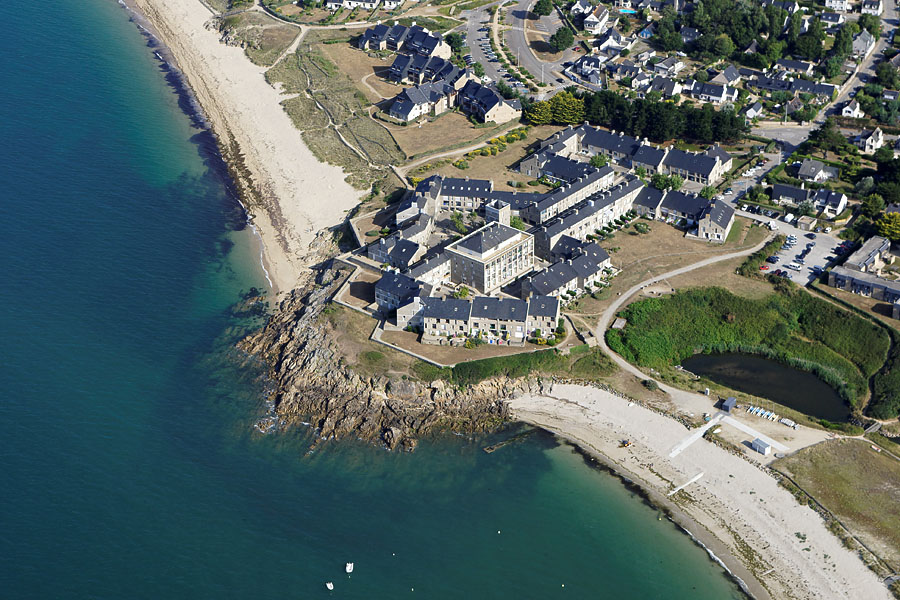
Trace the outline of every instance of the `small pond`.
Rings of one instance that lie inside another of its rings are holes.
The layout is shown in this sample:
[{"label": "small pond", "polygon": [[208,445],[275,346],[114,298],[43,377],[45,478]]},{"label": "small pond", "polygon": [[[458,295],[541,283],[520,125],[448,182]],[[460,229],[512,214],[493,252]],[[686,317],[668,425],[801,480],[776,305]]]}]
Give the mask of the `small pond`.
[{"label": "small pond", "polygon": [[849,407],[836,391],[813,374],[795,369],[774,361],[757,356],[737,353],[697,354],[683,361],[682,366],[690,372],[736,390],[770,400],[813,417],[825,419],[834,422],[843,422],[849,420]]}]

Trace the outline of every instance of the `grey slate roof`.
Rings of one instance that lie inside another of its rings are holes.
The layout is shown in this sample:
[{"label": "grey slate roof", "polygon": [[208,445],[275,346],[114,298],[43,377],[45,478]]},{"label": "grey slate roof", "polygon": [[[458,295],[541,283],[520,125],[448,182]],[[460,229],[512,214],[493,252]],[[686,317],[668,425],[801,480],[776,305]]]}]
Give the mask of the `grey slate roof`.
[{"label": "grey slate roof", "polygon": [[642,206],[648,209],[655,210],[658,208],[665,192],[651,186],[644,186],[635,198],[634,205]]},{"label": "grey slate roof", "polygon": [[720,227],[726,228],[731,220],[734,216],[734,209],[723,201],[715,200],[703,210],[703,218],[707,218]]},{"label": "grey slate roof", "polygon": [[557,262],[534,276],[530,280],[530,287],[533,293],[544,295],[552,295],[559,289],[567,285],[577,279],[577,273],[574,268],[569,265],[565,262]]},{"label": "grey slate roof", "polygon": [[543,173],[560,180],[573,181],[585,176],[596,169],[587,163],[577,161],[558,155],[552,155],[548,159],[540,168]]},{"label": "grey slate roof", "polygon": [[553,296],[537,295],[533,295],[529,300],[527,314],[534,317],[557,317],[559,308],[559,299]]},{"label": "grey slate roof", "polygon": [[441,193],[444,195],[464,197],[483,198],[493,189],[493,182],[488,180],[457,178],[443,178],[442,182]]},{"label": "grey slate roof", "polygon": [[390,272],[385,272],[375,285],[375,290],[400,298],[402,300],[416,295],[420,292],[421,283],[408,276],[400,273]]},{"label": "grey slate roof", "polygon": [[494,248],[519,234],[519,230],[496,222],[492,222],[480,229],[457,242],[457,246],[480,254],[484,254]]},{"label": "grey slate roof", "polygon": [[582,247],[583,243],[579,240],[573,237],[564,234],[558,241],[551,251],[555,258],[560,259],[568,259],[574,257]]},{"label": "grey slate roof", "polygon": [[701,174],[706,177],[710,176],[715,168],[716,160],[715,158],[705,154],[697,154],[675,149],[669,151],[665,159],[664,164],[670,167],[687,171]]},{"label": "grey slate roof", "polygon": [[669,191],[666,194],[661,206],[664,208],[684,214],[693,219],[698,219],[708,204],[706,199],[698,195],[692,194],[688,194],[678,191]]},{"label": "grey slate roof", "polygon": [[524,300],[507,298],[483,297],[476,297],[472,302],[471,318],[482,318],[511,321],[524,321],[527,315],[527,304]]},{"label": "grey slate roof", "polygon": [[806,177],[811,178],[815,178],[818,173],[822,171],[825,167],[824,163],[820,161],[812,159],[805,159],[801,164],[798,174],[801,178]]},{"label": "grey slate roof", "polygon": [[794,202],[798,204],[804,201],[808,198],[809,191],[797,187],[779,183],[773,184],[772,195],[772,199],[789,198]]},{"label": "grey slate roof", "polygon": [[467,320],[470,316],[472,307],[472,303],[467,300],[452,298],[429,298],[424,301],[425,305],[423,313],[424,318]]},{"label": "grey slate roof", "polygon": [[648,144],[641,144],[640,146],[634,154],[632,160],[639,163],[651,165],[658,168],[662,164],[666,154],[665,150],[657,148]]}]

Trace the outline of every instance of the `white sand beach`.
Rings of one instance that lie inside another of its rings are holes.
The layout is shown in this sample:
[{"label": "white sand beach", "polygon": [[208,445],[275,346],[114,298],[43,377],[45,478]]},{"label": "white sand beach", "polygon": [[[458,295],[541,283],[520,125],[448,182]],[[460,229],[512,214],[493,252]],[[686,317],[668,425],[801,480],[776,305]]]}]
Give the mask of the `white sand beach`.
[{"label": "white sand beach", "polygon": [[320,163],[304,144],[302,137],[280,105],[281,95],[263,79],[266,68],[256,66],[246,57],[242,49],[221,43],[219,33],[204,27],[213,15],[199,0],[130,0],[155,26],[157,34],[172,52],[226,152],[233,155],[235,144],[262,205],[248,207],[263,241],[266,267],[277,291],[289,291],[300,281],[308,266],[323,259],[322,250],[330,249],[330,245],[316,243],[317,235],[330,236],[326,229],[341,224],[347,212],[358,203],[361,194],[344,181],[341,168]]},{"label": "white sand beach", "polygon": [[[704,439],[698,439],[672,458],[669,453],[692,433],[676,421],[603,390],[575,385],[555,385],[546,394],[518,397],[509,403],[515,417],[568,439],[650,492],[652,499],[664,505],[674,499],[676,521],[681,511],[688,516],[684,525],[717,554],[721,553],[726,565],[748,585],[754,597],[785,599],[890,599],[890,593],[873,572],[830,531],[817,513],[801,504],[760,467]],[[686,482],[685,490],[667,499],[667,494]],[[624,438],[634,443],[630,448],[619,447]]]}]

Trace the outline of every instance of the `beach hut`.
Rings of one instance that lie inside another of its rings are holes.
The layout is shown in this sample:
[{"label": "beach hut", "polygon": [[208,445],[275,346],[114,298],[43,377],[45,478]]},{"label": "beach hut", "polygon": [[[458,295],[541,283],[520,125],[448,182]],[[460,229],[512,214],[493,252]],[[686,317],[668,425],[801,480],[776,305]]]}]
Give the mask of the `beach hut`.
[{"label": "beach hut", "polygon": [[751,444],[752,449],[756,451],[765,456],[768,456],[771,452],[771,448],[769,444],[758,438],[755,438]]},{"label": "beach hut", "polygon": [[729,413],[736,407],[737,401],[735,397],[728,397],[722,404],[722,410]]}]

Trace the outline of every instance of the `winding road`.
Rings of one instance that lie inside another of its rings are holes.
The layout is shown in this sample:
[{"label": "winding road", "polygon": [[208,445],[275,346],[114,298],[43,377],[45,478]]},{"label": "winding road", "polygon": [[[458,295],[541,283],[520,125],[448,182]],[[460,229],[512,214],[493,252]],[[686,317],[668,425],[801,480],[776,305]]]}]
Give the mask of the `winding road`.
[{"label": "winding road", "polygon": [[[669,278],[673,277],[726,260],[747,256],[763,248],[776,234],[770,234],[765,240],[750,248],[727,254],[714,256],[686,266],[653,277],[637,284],[625,292],[604,311],[594,333],[598,341],[599,347],[621,368],[644,380],[650,377],[609,348],[605,340],[605,332],[609,323],[621,307],[635,294],[648,286]],[[675,388],[657,381],[658,387],[673,397],[673,399],[690,397],[695,398],[702,396]]]}]

